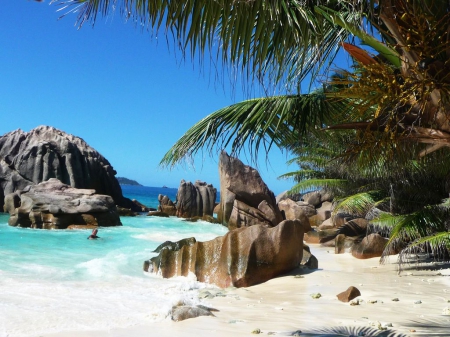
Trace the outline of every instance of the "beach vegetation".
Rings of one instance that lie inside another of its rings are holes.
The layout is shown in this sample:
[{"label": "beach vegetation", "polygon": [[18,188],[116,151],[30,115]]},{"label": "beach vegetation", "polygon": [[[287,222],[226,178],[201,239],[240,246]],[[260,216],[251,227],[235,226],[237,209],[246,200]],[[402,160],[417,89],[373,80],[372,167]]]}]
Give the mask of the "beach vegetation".
[{"label": "beach vegetation", "polygon": [[[449,190],[447,185],[450,138],[450,7],[447,0],[326,0],[232,1],[188,0],[182,1],[52,0],[63,7],[63,15],[77,13],[79,25],[94,24],[100,16],[107,16],[115,12],[138,26],[156,32],[162,31],[172,37],[184,54],[192,57],[209,55],[214,63],[229,66],[232,72],[241,74],[250,82],[258,82],[270,95],[237,103],[212,113],[190,128],[166,154],[160,164],[170,167],[202,150],[214,151],[229,147],[233,156],[246,148],[254,159],[276,146],[282,149],[295,149],[301,157],[301,171],[285,174],[298,177],[297,190],[323,185],[338,190],[346,199],[339,205],[360,212],[372,205],[387,206],[392,216],[378,220],[377,226],[390,229],[390,246],[407,240],[410,251],[419,247],[448,248],[447,201],[443,201]],[[355,61],[350,68],[333,63],[340,52],[347,53]],[[304,82],[309,82],[308,88],[321,88],[303,93],[301,87]],[[330,140],[325,148],[318,146],[327,136]]]}]

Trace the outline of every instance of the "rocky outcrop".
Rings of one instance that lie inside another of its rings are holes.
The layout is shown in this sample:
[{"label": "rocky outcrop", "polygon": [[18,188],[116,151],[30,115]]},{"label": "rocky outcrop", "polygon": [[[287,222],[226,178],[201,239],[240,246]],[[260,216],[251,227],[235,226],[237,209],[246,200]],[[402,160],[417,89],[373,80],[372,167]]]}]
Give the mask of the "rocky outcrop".
[{"label": "rocky outcrop", "polygon": [[303,201],[307,202],[307,203],[312,205],[315,207],[320,207],[320,205],[324,202],[330,202],[333,200],[333,196],[331,192],[324,190],[317,190],[319,191],[315,191],[307,193],[302,196]]},{"label": "rocky outcrop", "polygon": [[206,216],[212,216],[215,205],[217,190],[210,184],[197,180],[194,184],[182,180],[178,189],[177,195],[176,212],[176,216],[183,218],[201,217]]},{"label": "rocky outcrop", "polygon": [[303,202],[296,202],[290,199],[286,199],[279,202],[278,206],[280,210],[284,215],[285,219],[291,220],[298,219],[308,218],[316,214],[316,209],[311,205],[307,204]]},{"label": "rocky outcrop", "polygon": [[157,210],[160,212],[162,212],[170,216],[175,216],[176,214],[176,208],[175,204],[171,201],[169,197],[165,195],[159,194],[158,196],[158,200],[159,204]]},{"label": "rocky outcrop", "polygon": [[186,276],[190,273],[194,273],[198,281],[211,283],[224,288],[232,285],[238,287],[245,287],[260,283],[298,267],[302,260],[304,224],[297,220],[285,220],[272,229],[262,225],[256,225],[233,230],[222,236],[207,242],[194,242],[190,240],[186,245],[174,244],[169,245],[170,249],[166,248],[161,249],[159,255],[144,263],[144,270],[160,274],[166,278],[177,276]]},{"label": "rocky outcrop", "polygon": [[[366,259],[376,257],[381,257],[388,241],[389,240],[376,233],[373,233],[363,238],[360,243],[355,243],[352,248],[351,252],[353,256],[359,259]],[[393,252],[394,255],[397,252]]]},{"label": "rocky outcrop", "polygon": [[252,225],[256,223],[265,224],[268,226],[275,226],[283,220],[281,213],[277,206],[275,197],[273,193],[263,181],[257,170],[249,166],[243,164],[239,159],[231,157],[223,151],[220,156],[219,166],[220,184],[220,208],[217,214],[219,222],[231,229]]},{"label": "rocky outcrop", "polygon": [[110,196],[97,194],[96,195],[95,190],[71,188],[71,186],[64,184],[55,178],[50,178],[49,180],[36,185],[27,186],[24,190],[15,192],[7,195],[5,199],[5,210],[10,214],[9,225],[14,226],[47,229],[65,229],[70,226],[78,225],[91,226],[120,226],[121,224],[114,201]]},{"label": "rocky outcrop", "polygon": [[91,147],[82,139],[49,126],[40,126],[27,133],[19,129],[8,133],[0,137],[0,204],[4,205],[4,196],[19,190],[23,190],[26,186],[38,184],[51,178],[56,178],[62,182],[74,188],[87,189],[94,189],[97,193],[111,196],[117,205],[128,208],[133,208],[131,201],[123,197],[121,188],[115,176],[116,172],[108,161],[101,154]]}]

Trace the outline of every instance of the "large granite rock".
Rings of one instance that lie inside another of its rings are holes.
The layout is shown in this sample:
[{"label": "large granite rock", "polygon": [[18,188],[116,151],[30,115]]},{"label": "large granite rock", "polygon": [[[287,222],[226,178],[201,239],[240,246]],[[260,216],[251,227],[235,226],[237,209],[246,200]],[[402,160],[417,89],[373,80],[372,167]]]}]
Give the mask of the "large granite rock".
[{"label": "large granite rock", "polygon": [[159,194],[158,197],[158,203],[159,201],[158,210],[160,212],[162,212],[170,216],[175,216],[176,214],[176,208],[175,204],[171,201],[169,197],[165,195]]},{"label": "large granite rock", "polygon": [[18,129],[0,137],[0,206],[4,205],[4,196],[19,190],[23,190],[26,186],[38,184],[51,178],[56,178],[62,182],[75,188],[88,189],[94,189],[97,193],[111,196],[117,205],[128,208],[136,207],[130,200],[123,197],[121,188],[115,176],[116,172],[108,161],[101,154],[91,147],[82,139],[49,126],[40,126],[28,132]]},{"label": "large granite rock", "polygon": [[30,185],[22,190],[9,194],[5,198],[5,210],[10,214],[9,225],[13,226],[49,229],[65,229],[70,226],[104,226],[120,226],[121,224],[114,201],[110,196],[106,195],[95,194],[95,190],[85,189],[76,189],[64,184],[55,178],[50,178],[49,180],[36,185]]},{"label": "large granite rock", "polygon": [[264,282],[272,278],[298,267],[302,260],[303,246],[304,224],[297,220],[285,220],[275,227],[269,228],[262,225],[256,225],[233,230],[222,236],[206,242],[196,242],[190,241],[186,244],[173,244],[166,248],[161,249],[159,255],[144,263],[144,270],[160,274],[165,278],[177,276],[186,276],[191,273],[197,275],[197,281],[211,283],[223,288],[231,286],[245,287]]},{"label": "large granite rock", "polygon": [[198,180],[193,184],[182,180],[178,189],[177,195],[176,214],[178,217],[185,218],[212,216],[214,210],[217,191],[212,185]]},{"label": "large granite rock", "polygon": [[[258,223],[265,224],[269,226],[275,226],[283,220],[282,214],[278,208],[274,194],[263,181],[258,171],[251,167],[243,164],[239,159],[231,157],[224,151],[221,152],[219,164],[220,186],[220,208],[217,214],[219,222],[231,229],[238,228]],[[260,212],[264,213],[264,216],[260,216]]]}]

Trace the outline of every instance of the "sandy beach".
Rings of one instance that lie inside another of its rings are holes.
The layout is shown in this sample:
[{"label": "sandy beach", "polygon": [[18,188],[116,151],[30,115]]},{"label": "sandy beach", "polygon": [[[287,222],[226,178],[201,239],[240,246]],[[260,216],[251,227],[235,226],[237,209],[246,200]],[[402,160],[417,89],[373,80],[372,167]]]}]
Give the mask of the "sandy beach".
[{"label": "sandy beach", "polygon": [[[169,318],[161,322],[104,331],[86,331],[62,332],[44,336],[53,337],[82,336],[80,337],[166,336],[180,335],[185,336],[248,336],[260,329],[260,334],[279,335],[291,335],[296,331],[313,333],[321,330],[332,331],[348,331],[347,335],[358,333],[368,328],[388,328],[387,332],[402,334],[409,336],[450,336],[450,269],[442,268],[434,263],[407,267],[398,275],[396,256],[391,257],[388,264],[380,265],[378,258],[366,260],[357,260],[349,254],[335,255],[333,249],[311,244],[311,251],[319,260],[319,270],[300,269],[262,284],[247,288],[224,290],[212,287],[204,289],[199,293],[203,296],[209,293],[216,296],[202,300],[202,304],[218,310],[213,317],[201,317],[173,323]],[[359,305],[340,302],[335,295],[345,290],[350,286],[355,286],[360,290]],[[321,294],[321,298],[313,298],[311,294]]]}]

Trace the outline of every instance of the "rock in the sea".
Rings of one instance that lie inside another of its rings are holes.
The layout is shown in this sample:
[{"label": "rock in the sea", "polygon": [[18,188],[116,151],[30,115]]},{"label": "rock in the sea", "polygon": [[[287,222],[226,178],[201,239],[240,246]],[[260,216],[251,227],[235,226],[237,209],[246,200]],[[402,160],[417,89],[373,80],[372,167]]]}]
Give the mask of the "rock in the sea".
[{"label": "rock in the sea", "polygon": [[194,184],[182,180],[178,189],[177,195],[176,214],[178,217],[185,218],[212,216],[215,205],[217,190],[210,184],[197,180]]},{"label": "rock in the sea", "polygon": [[8,194],[19,190],[23,190],[26,186],[38,184],[51,178],[56,178],[62,182],[74,188],[87,189],[93,189],[97,193],[111,196],[117,205],[127,208],[133,208],[134,204],[128,199],[123,197],[121,188],[115,176],[116,172],[107,159],[89,145],[82,139],[49,126],[40,126],[28,132],[17,129],[0,137],[0,189],[0,206],[4,205],[4,197]]},{"label": "rock in the sea", "polygon": [[350,286],[346,291],[342,292],[337,295],[338,300],[342,302],[349,302],[359,296],[361,296],[360,290],[353,286]]},{"label": "rock in the sea", "polygon": [[266,281],[274,277],[298,267],[302,259],[304,226],[299,220],[285,220],[275,227],[271,228],[261,225],[257,225],[235,229],[220,237],[206,242],[196,242],[192,245],[188,244],[181,246],[179,250],[167,249],[163,248],[158,255],[147,262],[147,270],[161,274],[165,278],[177,276],[186,276],[190,273],[194,273],[200,282],[211,283],[224,288],[231,286],[246,287]]},{"label": "rock in the sea", "polygon": [[[244,220],[247,216],[246,212],[232,216],[232,212],[240,212],[241,209],[249,209],[252,218],[255,212],[252,210],[258,210],[264,214],[263,218],[270,221],[270,226],[275,226],[283,220],[280,210],[278,208],[274,194],[263,181],[258,171],[251,167],[243,164],[239,159],[231,157],[224,151],[221,152],[219,164],[220,186],[220,208],[217,214],[219,222],[231,229],[242,227],[242,224],[253,224],[254,220],[250,219]],[[234,203],[236,199],[239,203]]]},{"label": "rock in the sea", "polygon": [[159,194],[158,196],[158,200],[159,204],[157,210],[166,214],[170,216],[175,216],[176,214],[176,207],[175,205],[169,197],[165,195]]},{"label": "rock in the sea", "polygon": [[158,253],[163,249],[168,249],[174,251],[180,250],[183,246],[192,246],[197,242],[194,236],[190,238],[186,238],[175,242],[169,241],[167,241],[159,245],[153,252]]},{"label": "rock in the sea", "polygon": [[169,214],[166,213],[161,211],[149,211],[147,214],[147,216],[165,217],[169,217]]},{"label": "rock in the sea", "polygon": [[85,189],[75,189],[68,185],[64,184],[54,177],[49,180],[36,185],[27,186],[24,190],[15,192],[7,195],[5,199],[5,210],[11,215],[8,223],[12,226],[27,227],[47,229],[65,229],[70,226],[75,225],[112,226],[118,226],[122,225],[113,199],[107,195],[96,194],[95,190]]}]

